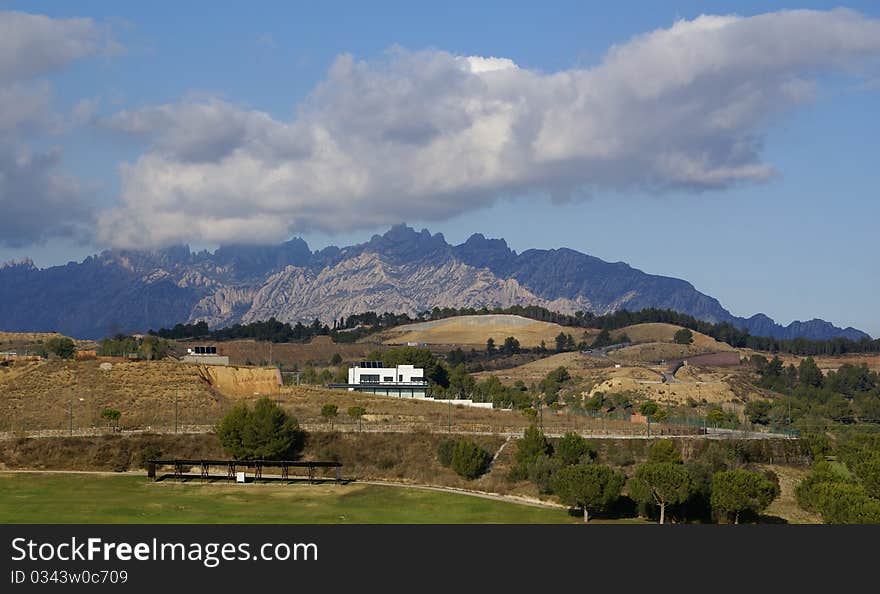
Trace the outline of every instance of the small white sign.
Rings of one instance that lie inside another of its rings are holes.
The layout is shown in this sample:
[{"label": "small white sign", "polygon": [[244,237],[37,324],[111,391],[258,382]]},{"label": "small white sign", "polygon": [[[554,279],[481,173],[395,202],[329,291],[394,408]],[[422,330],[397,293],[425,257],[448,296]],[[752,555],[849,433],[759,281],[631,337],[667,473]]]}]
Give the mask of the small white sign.
[{"label": "small white sign", "polygon": [[237,472],[236,475],[236,482],[239,483],[244,483],[246,482],[245,477],[245,472]]}]

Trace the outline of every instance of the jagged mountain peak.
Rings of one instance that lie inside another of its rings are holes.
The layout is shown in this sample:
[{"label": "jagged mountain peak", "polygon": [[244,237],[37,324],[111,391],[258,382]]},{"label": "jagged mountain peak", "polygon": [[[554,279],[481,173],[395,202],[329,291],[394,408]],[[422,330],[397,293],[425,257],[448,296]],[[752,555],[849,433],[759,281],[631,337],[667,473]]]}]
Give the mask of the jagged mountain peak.
[{"label": "jagged mountain peak", "polygon": [[756,335],[819,339],[843,336],[857,340],[868,335],[852,328],[842,329],[818,319],[781,326],[762,313],[747,319],[734,316],[715,299],[700,292],[685,280],[645,273],[622,262],[608,262],[569,248],[512,250],[505,241],[476,233],[460,244],[452,247],[442,234],[398,224],[364,243],[345,247],[330,246],[313,253],[304,239],[296,238],[274,246],[224,245],[212,252],[193,252],[185,245],[150,251],[106,251],[76,263],[39,270],[30,262],[0,267],[0,326],[10,330],[56,330],[83,338],[102,338],[111,327],[132,333],[206,318],[213,327],[274,316],[278,319],[311,322],[316,317],[329,321],[341,315],[371,310],[415,313],[435,307],[493,307],[499,305],[539,305],[567,313],[580,310],[603,314],[622,309],[660,308],[676,310],[710,322],[729,322]]},{"label": "jagged mountain peak", "polygon": [[381,254],[393,260],[399,261],[403,259],[420,259],[447,253],[451,248],[442,233],[433,234],[427,229],[423,229],[419,232],[403,223],[392,226],[384,235],[374,235],[369,242],[353,247],[353,251],[358,252],[369,251]]},{"label": "jagged mountain peak", "polygon": [[37,268],[34,263],[30,258],[24,258],[20,260],[13,259],[2,263],[0,263],[0,270],[36,270]]}]

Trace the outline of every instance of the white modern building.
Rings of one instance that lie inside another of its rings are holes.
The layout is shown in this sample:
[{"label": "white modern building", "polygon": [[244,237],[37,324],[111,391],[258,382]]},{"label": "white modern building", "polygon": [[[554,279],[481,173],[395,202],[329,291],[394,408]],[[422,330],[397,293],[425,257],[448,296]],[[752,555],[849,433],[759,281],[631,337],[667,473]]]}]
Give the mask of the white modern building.
[{"label": "white modern building", "polygon": [[424,376],[424,369],[416,368],[412,365],[398,365],[394,367],[384,367],[381,362],[363,361],[348,369],[348,390],[403,397],[418,398],[426,397],[428,384]]},{"label": "white modern building", "polygon": [[375,394],[405,398],[424,399],[452,405],[491,409],[494,405],[490,402],[475,402],[469,399],[463,399],[445,400],[435,399],[428,395],[428,382],[424,376],[424,369],[415,367],[411,365],[398,365],[394,367],[384,367],[381,362],[363,361],[349,368],[347,384],[330,384],[330,388],[346,388],[350,391],[357,391]]}]

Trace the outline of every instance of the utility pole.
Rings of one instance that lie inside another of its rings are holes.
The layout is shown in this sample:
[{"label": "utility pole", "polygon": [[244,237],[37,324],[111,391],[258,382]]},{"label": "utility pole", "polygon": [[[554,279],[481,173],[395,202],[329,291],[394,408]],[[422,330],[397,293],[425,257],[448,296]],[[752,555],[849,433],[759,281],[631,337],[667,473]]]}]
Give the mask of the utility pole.
[{"label": "utility pole", "polygon": [[448,399],[448,432],[452,433],[451,432],[451,399]]},{"label": "utility pole", "polygon": [[69,433],[72,437],[73,429],[73,406],[74,400],[73,391],[72,389],[70,395],[69,418]]},{"label": "utility pole", "polygon": [[176,395],[174,403],[174,430],[175,434],[178,433],[178,410],[179,392],[178,388]]}]

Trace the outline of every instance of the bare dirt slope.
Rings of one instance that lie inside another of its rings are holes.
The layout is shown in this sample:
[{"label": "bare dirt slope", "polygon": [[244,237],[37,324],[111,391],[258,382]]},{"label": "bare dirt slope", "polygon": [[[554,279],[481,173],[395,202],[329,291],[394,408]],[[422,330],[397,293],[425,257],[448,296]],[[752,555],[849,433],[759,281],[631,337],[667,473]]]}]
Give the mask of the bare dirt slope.
[{"label": "bare dirt slope", "polygon": [[179,423],[212,423],[239,398],[260,395],[276,395],[280,392],[277,369],[241,368],[218,368],[170,361],[117,363],[109,370],[102,370],[98,361],[42,361],[0,368],[0,430],[30,429],[64,429],[70,427],[71,409],[75,428],[99,426],[103,423],[99,412],[105,408],[120,410],[122,426],[164,425],[173,424],[175,412]]},{"label": "bare dirt slope", "polygon": [[[556,336],[562,333],[571,334],[576,341],[584,340],[585,330],[577,328],[566,327],[556,324],[538,321],[515,315],[498,314],[488,315],[462,316],[407,325],[392,329],[370,338],[386,344],[404,344],[410,342],[430,344],[484,345],[490,336],[499,346],[509,336],[515,337],[523,347],[537,347],[543,340],[548,347],[552,347]],[[589,330],[585,333],[590,337],[597,331]]]}]

